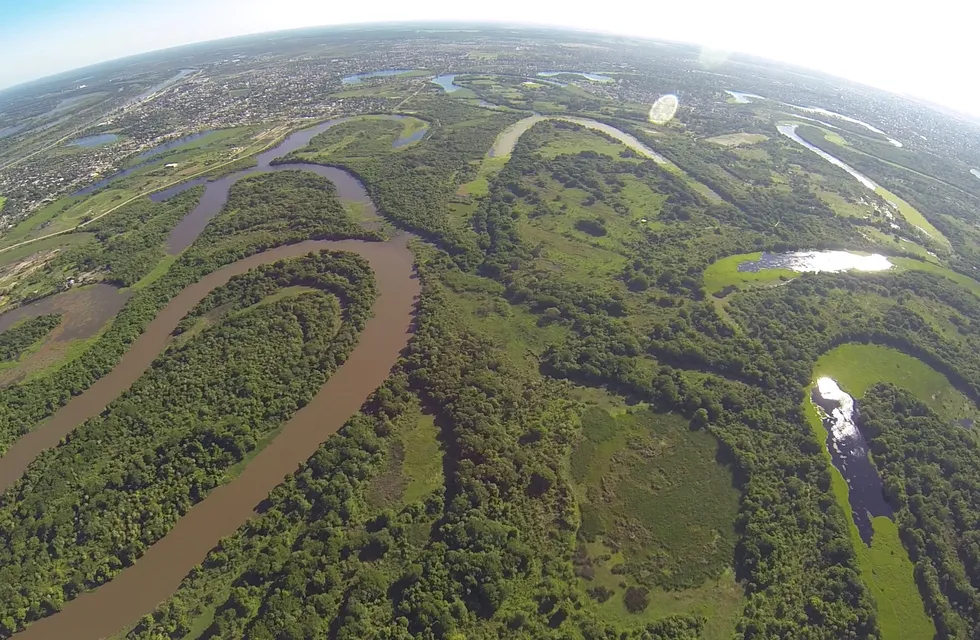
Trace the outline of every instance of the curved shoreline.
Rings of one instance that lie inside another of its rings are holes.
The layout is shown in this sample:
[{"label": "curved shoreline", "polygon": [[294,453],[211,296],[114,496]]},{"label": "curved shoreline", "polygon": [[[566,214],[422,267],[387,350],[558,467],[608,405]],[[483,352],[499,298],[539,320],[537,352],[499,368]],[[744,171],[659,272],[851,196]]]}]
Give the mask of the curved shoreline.
[{"label": "curved shoreline", "polygon": [[[270,249],[215,270],[176,294],[136,338],[110,372],[76,396],[35,429],[17,440],[0,460],[0,492],[9,489],[43,451],[54,447],[85,421],[96,416],[131,386],[166,348],[173,329],[200,300],[234,276],[261,265],[322,250],[351,251],[368,260],[380,291],[367,323],[349,357],[319,390],[312,400],[286,421],[278,435],[230,482],[220,486],[188,510],[163,537],[147,548],[144,554],[109,581],[65,603],[62,610],[32,623],[15,638],[103,638],[133,623],[173,593],[183,579],[223,537],[231,534],[255,514],[254,510],[284,478],[312,455],[323,441],[338,430],[388,376],[413,333],[412,316],[421,287],[414,274],[414,256],[408,248],[409,234],[401,234],[386,242],[309,240]],[[173,256],[190,246],[225,205],[231,185],[249,175],[293,169],[311,171],[333,181],[341,198],[363,200],[372,211],[374,207],[360,182],[340,169],[302,164],[270,166],[272,161],[308,144],[315,135],[347,119],[337,118],[291,134],[276,147],[257,156],[260,164],[209,183],[198,205],[174,227],[166,245]]]},{"label": "curved shoreline", "polygon": [[[285,423],[280,434],[250,462],[236,479],[218,487],[188,511],[134,563],[106,583],[67,602],[60,612],[36,621],[14,637],[23,639],[72,638],[78,640],[104,638],[137,621],[172,594],[186,576],[223,537],[231,534],[256,514],[254,509],[285,476],[294,472],[321,444],[359,410],[365,399],[384,382],[411,337],[413,309],[421,288],[413,270],[413,256],[407,247],[407,234],[385,243],[357,241],[309,241],[279,248],[236,262],[187,287],[160,313],[140,339],[146,349],[164,345],[171,331],[185,314],[185,310],[233,276],[261,264],[322,249],[353,251],[366,258],[374,271],[380,293],[371,317],[350,356],[321,388],[314,398]],[[141,364],[149,365],[158,353],[148,358],[134,355],[124,368],[122,361],[110,374],[58,412],[65,416],[60,430],[47,425],[31,434],[36,442],[56,442],[65,426],[69,432],[80,421],[78,410],[97,415],[115,385],[129,384],[127,374],[135,380],[143,370],[132,371]],[[11,471],[3,469],[2,480],[9,487]],[[131,349],[123,359],[141,351]],[[106,379],[96,395],[91,392]]]}]

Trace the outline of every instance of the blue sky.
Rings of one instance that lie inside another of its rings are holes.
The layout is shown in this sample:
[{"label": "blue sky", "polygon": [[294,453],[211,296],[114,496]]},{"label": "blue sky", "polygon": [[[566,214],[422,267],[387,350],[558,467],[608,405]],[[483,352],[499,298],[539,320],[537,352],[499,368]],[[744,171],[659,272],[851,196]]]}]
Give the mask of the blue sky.
[{"label": "blue sky", "polygon": [[716,52],[739,51],[809,67],[897,92],[922,97],[980,116],[980,84],[975,81],[980,53],[980,40],[973,31],[980,12],[965,0],[930,0],[928,8],[889,0],[823,0],[818,4],[787,0],[669,0],[642,3],[637,0],[604,0],[597,12],[597,4],[554,0],[412,0],[373,0],[366,2],[319,0],[0,0],[0,87],[139,52],[241,34],[316,25],[435,19],[522,22],[598,30],[702,44]]}]

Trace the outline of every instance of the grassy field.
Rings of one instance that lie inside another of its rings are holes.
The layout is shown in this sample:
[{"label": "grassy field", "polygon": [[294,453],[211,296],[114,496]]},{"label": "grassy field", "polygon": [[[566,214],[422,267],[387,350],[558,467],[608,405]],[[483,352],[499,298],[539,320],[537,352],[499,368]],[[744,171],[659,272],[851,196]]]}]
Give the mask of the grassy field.
[{"label": "grassy field", "polygon": [[969,277],[933,263],[909,258],[897,257],[890,260],[903,269],[924,271],[945,277],[964,287],[980,298],[980,282]]},{"label": "grassy field", "polygon": [[850,343],[839,346],[819,357],[814,369],[814,377],[829,376],[834,378],[842,388],[853,396],[859,398],[872,386],[879,382],[888,382],[907,389],[936,412],[950,421],[976,416],[978,410],[967,397],[953,387],[947,378],[919,360],[892,348],[876,345]]},{"label": "grassy field", "polygon": [[7,200],[7,198],[3,196],[0,196],[0,212],[2,212]]},{"label": "grassy field", "polygon": [[758,261],[762,256],[761,252],[741,254],[726,257],[716,261],[704,271],[703,278],[706,291],[710,294],[718,293],[730,286],[744,287],[745,285],[766,284],[772,284],[787,278],[794,278],[800,276],[797,272],[786,269],[765,269],[755,272],[740,272],[737,268],[740,263]]},{"label": "grassy field", "polygon": [[[702,611],[713,620],[713,629],[705,638],[729,638],[742,603],[741,589],[735,582],[730,569],[735,541],[734,521],[738,508],[739,492],[733,487],[731,473],[716,462],[717,443],[709,433],[689,429],[688,422],[680,416],[655,414],[643,409],[614,412],[594,406],[583,415],[583,438],[572,452],[569,469],[579,495],[582,519],[579,535],[581,542],[575,560],[582,590],[590,594],[603,618],[628,624],[646,622],[670,613]],[[626,588],[647,588],[650,604],[640,612],[630,612],[623,601]],[[607,597],[597,595],[604,588]]]},{"label": "grassy field", "polygon": [[406,504],[423,498],[443,485],[443,455],[438,440],[439,430],[434,423],[434,417],[427,415],[422,415],[413,427],[409,429],[402,435],[403,454],[402,471],[408,478],[408,483],[404,490],[403,499]]},{"label": "grassy field", "polygon": [[910,204],[893,193],[879,184],[875,192],[887,201],[892,203],[897,206],[900,213],[903,218],[912,225],[917,227],[933,239],[949,247],[949,242],[943,234],[937,229],[916,209]]},{"label": "grassy field", "polygon": [[725,147],[735,147],[760,143],[770,139],[766,136],[761,134],[755,134],[740,132],[738,133],[726,134],[704,139],[705,141]]},{"label": "grassy field", "polygon": [[[805,401],[804,411],[815,437],[819,442],[831,472],[832,490],[846,518],[861,574],[875,601],[883,640],[931,640],[935,634],[935,627],[926,612],[914,578],[914,567],[899,538],[897,525],[887,517],[874,518],[872,524],[874,531],[870,548],[864,544],[854,522],[848,499],[849,491],[846,481],[831,461],[825,446],[827,433],[809,396]],[[835,365],[829,369],[821,369],[819,362],[814,376],[833,372],[841,387],[855,394],[842,381],[844,370]],[[831,356],[829,361],[847,362],[840,356]],[[847,348],[840,353],[853,357],[856,353]],[[853,345],[844,345],[827,354],[831,354]]]},{"label": "grassy field", "polygon": [[86,244],[94,240],[94,235],[90,233],[72,233],[45,239],[4,252],[0,254],[0,267],[28,258],[34,254],[56,248],[76,246]]}]

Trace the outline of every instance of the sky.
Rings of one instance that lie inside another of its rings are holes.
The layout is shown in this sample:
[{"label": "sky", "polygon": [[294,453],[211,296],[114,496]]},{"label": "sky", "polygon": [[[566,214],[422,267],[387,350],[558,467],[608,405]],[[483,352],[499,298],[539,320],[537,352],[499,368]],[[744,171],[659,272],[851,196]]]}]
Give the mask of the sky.
[{"label": "sky", "polygon": [[0,0],[0,88],[67,70],[146,51],[231,36],[309,26],[358,23],[438,20],[515,22],[592,30],[699,44],[715,50],[747,53],[823,71],[884,89],[922,98],[980,117],[980,83],[975,81],[980,53],[980,39],[974,34],[979,11],[963,0],[932,0],[927,6],[884,0],[823,0],[820,4],[795,0],[651,0],[642,4],[636,0],[604,0],[600,4],[551,0],[412,0],[372,0],[368,2],[332,2],[328,0]]}]

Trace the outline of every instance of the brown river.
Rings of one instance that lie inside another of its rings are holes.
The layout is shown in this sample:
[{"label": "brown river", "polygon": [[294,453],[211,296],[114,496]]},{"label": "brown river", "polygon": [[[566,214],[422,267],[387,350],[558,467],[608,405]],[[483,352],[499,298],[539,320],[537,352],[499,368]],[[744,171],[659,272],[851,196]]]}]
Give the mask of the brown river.
[{"label": "brown river", "polygon": [[[383,383],[411,336],[413,314],[420,286],[413,269],[413,256],[407,245],[409,236],[403,234],[383,243],[355,241],[310,241],[276,248],[228,265],[184,289],[160,312],[112,370],[32,432],[17,441],[0,461],[0,491],[12,486],[41,451],[55,446],[78,425],[102,412],[107,405],[130,387],[163,351],[174,328],[184,316],[213,289],[256,266],[324,249],[352,251],[368,260],[376,278],[379,294],[372,315],[348,359],[327,381],[310,403],[295,413],[272,442],[255,457],[237,478],[217,488],[188,511],[164,537],[111,581],[66,603],[60,612],[36,622],[14,638],[94,640],[117,633],[151,611],[174,592],[183,578],[223,537],[231,534],[255,514],[255,508],[284,477],[291,473],[360,408],[367,396]],[[374,210],[361,184],[339,169],[301,165],[269,166],[270,161],[306,144],[314,135],[335,124],[336,120],[292,134],[276,148],[259,156],[259,166],[209,183],[200,203],[174,230],[167,245],[173,254],[189,246],[225,203],[230,185],[244,176],[270,170],[307,169],[335,181],[342,200],[359,200],[370,210]]]}]

